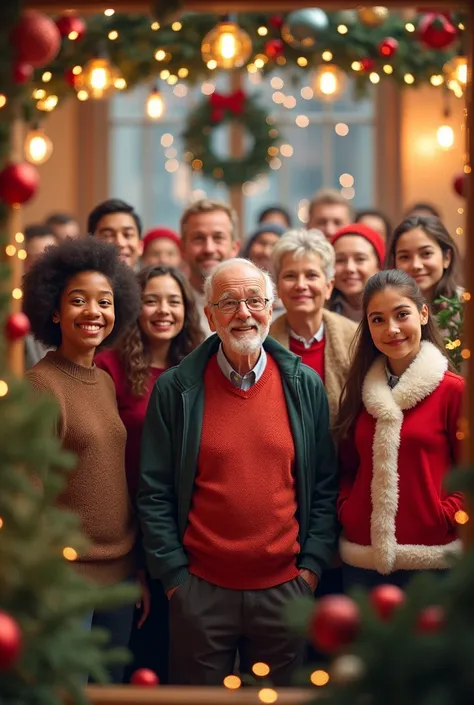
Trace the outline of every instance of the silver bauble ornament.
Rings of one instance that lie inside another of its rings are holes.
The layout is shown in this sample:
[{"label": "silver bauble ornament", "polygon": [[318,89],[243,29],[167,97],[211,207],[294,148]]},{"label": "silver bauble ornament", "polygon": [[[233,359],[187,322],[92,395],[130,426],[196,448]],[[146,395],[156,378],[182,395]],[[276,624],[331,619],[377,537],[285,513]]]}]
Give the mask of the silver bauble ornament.
[{"label": "silver bauble ornament", "polygon": [[318,8],[305,8],[291,13],[286,17],[282,29],[282,37],[288,44],[297,49],[309,49],[314,47],[328,27],[328,18],[325,12]]}]

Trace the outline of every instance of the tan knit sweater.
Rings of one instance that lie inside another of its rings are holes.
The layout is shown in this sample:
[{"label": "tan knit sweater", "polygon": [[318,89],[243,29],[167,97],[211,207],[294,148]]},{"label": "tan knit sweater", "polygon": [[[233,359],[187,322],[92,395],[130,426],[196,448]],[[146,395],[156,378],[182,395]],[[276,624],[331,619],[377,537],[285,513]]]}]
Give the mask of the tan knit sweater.
[{"label": "tan knit sweater", "polygon": [[77,454],[78,464],[68,477],[68,483],[58,502],[59,506],[72,511],[79,516],[85,534],[91,543],[87,553],[79,556],[76,565],[79,571],[94,582],[104,584],[119,582],[131,576],[135,567],[135,548],[137,532],[127,487],[124,462],[126,432],[118,413],[113,382],[108,374],[95,366],[89,368],[72,363],[55,350],[48,354],[25,375],[36,390],[52,394],[60,405],[60,418],[58,431],[65,449]]}]

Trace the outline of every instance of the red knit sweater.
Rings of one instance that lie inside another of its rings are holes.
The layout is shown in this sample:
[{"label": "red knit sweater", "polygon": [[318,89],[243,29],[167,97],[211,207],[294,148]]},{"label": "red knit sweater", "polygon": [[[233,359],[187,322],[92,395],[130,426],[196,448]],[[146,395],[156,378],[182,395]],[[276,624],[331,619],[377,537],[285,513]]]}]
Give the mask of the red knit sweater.
[{"label": "red knit sweater", "polygon": [[314,341],[309,348],[306,348],[303,343],[290,336],[289,339],[289,350],[302,358],[302,362],[316,371],[324,383],[325,379],[324,368],[324,360],[325,338],[324,336],[321,341]]},{"label": "red knit sweater", "polygon": [[221,372],[215,355],[209,362],[205,375],[205,403],[201,441],[193,499],[184,544],[189,560],[191,573],[213,584],[232,589],[265,589],[297,577],[296,556],[299,552],[296,492],[294,472],[295,451],[280,374],[276,363],[268,356],[265,372],[257,383],[247,392],[235,388]]}]

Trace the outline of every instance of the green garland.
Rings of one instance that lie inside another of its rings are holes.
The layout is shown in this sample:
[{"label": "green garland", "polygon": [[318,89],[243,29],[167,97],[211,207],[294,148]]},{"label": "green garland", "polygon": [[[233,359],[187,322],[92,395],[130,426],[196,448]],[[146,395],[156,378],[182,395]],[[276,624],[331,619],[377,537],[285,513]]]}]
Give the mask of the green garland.
[{"label": "green garland", "polygon": [[[205,176],[224,183],[230,187],[240,185],[257,177],[267,171],[269,166],[271,147],[275,146],[279,137],[278,131],[267,122],[268,117],[266,111],[260,107],[252,97],[238,91],[230,96],[214,95],[204,99],[191,114],[182,137],[184,142],[184,153],[191,165]],[[233,123],[242,126],[254,139],[253,145],[244,158],[230,158],[224,159],[216,155],[213,150],[212,141],[214,129],[220,125]]]},{"label": "green garland", "polygon": [[[163,70],[185,83],[194,84],[214,76],[216,72],[208,69],[201,57],[201,43],[203,38],[219,21],[218,15],[199,13],[185,14],[178,19],[182,28],[176,29],[174,22],[179,4],[178,0],[158,0],[156,7],[158,16],[169,23],[157,25],[149,16],[117,14],[112,16],[92,15],[86,18],[87,33],[78,41],[64,40],[60,54],[51,65],[35,73],[32,88],[41,88],[61,98],[76,93],[66,77],[74,66],[82,66],[96,54],[98,48],[106,42],[111,61],[118,67],[129,88],[148,80],[156,80]],[[374,28],[367,27],[358,21],[355,12],[327,13],[329,26],[313,50],[299,50],[285,44],[283,57],[270,57],[261,71],[265,73],[280,69],[283,64],[301,75],[324,63],[322,56],[323,51],[330,51],[333,56],[332,62],[354,79],[359,93],[371,86],[368,73],[354,72],[351,67],[353,62],[366,58],[374,59],[374,71],[378,72],[382,80],[395,81],[407,88],[404,77],[408,73],[413,74],[415,87],[428,81],[433,74],[442,74],[444,64],[456,54],[458,46],[445,51],[433,51],[425,49],[417,38],[416,32],[407,32],[405,18],[393,11],[381,26]],[[280,38],[280,29],[274,15],[254,13],[238,15],[236,19],[251,37],[253,48],[251,60],[257,55],[264,55],[268,40]],[[386,37],[397,39],[399,46],[396,54],[391,60],[380,56],[378,45]],[[41,79],[46,69],[52,73],[52,79],[46,83]],[[166,56],[162,61],[156,61],[155,55],[160,48]],[[340,35],[338,28],[342,22],[347,26],[349,32]],[[390,63],[394,71],[389,75],[385,74],[382,67]],[[269,30],[266,36],[260,36],[257,30],[263,25]],[[115,40],[107,40],[108,33],[114,30],[119,34]],[[458,13],[453,13],[453,21],[459,23],[464,17]],[[416,28],[422,14],[412,21]]]},{"label": "green garland", "polygon": [[458,372],[461,372],[464,359],[462,355],[462,338],[464,318],[464,299],[457,296],[451,299],[443,296],[435,301],[439,309],[436,315],[436,319],[443,336],[445,347],[452,362]]}]

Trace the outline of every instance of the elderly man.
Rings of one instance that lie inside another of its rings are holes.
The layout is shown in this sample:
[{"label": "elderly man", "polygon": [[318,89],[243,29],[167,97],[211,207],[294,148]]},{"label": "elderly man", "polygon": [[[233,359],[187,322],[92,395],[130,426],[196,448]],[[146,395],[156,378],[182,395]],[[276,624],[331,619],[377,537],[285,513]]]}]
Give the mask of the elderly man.
[{"label": "elderly man", "polygon": [[249,672],[254,662],[263,661],[270,665],[273,683],[288,686],[294,671],[301,663],[305,642],[288,630],[283,613],[284,605],[299,595],[311,595],[335,548],[337,528],[335,506],[337,489],[335,455],[329,431],[328,403],[321,378],[295,355],[267,336],[272,316],[273,286],[268,274],[241,258],[219,264],[205,283],[206,311],[211,329],[217,333],[206,340],[178,366],[162,374],[150,400],[143,434],[141,479],[138,500],[148,564],[153,579],[161,579],[170,601],[170,681],[176,684],[217,685],[232,672],[237,651],[242,672]]}]

